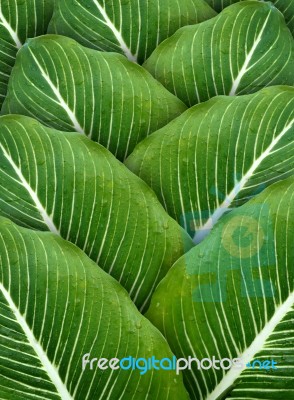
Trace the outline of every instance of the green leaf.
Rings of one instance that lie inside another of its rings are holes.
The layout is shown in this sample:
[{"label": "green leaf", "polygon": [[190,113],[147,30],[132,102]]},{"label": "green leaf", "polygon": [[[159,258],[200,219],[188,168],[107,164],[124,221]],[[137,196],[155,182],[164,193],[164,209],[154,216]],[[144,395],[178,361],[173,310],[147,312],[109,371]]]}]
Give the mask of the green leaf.
[{"label": "green leaf", "polygon": [[[192,399],[240,399],[255,398],[267,400],[274,399],[292,399],[294,388],[294,360],[293,356],[294,318],[294,178],[292,177],[284,181],[276,183],[254,199],[225,217],[220,221],[206,240],[189,252],[176,263],[161,283],[153,296],[151,306],[147,314],[148,318],[164,333],[176,357],[195,357],[200,361],[205,358],[220,360],[239,358],[242,362],[241,368],[233,367],[228,370],[213,368],[200,369],[195,361],[191,363],[193,369],[184,371],[184,379]],[[276,370],[259,369],[257,359],[263,364],[267,359],[276,362]],[[255,361],[257,368],[246,368],[246,364]],[[228,368],[232,363],[226,360],[223,365]],[[210,364],[207,360],[203,365],[207,368]]]},{"label": "green leaf", "polygon": [[178,29],[183,26],[197,23],[209,19],[217,14],[204,0],[150,0],[146,1],[132,0],[109,1],[105,0],[57,0],[54,14],[49,27],[49,33],[55,33],[71,37],[86,46],[97,50],[118,52],[123,54],[133,61],[141,63],[145,61],[160,42],[170,36]]},{"label": "green leaf", "polygon": [[[218,12],[220,12],[225,8],[233,4],[240,2],[242,0],[206,0],[207,3],[214,9]],[[274,0],[272,2],[273,4]]]},{"label": "green leaf", "polygon": [[54,128],[66,131],[77,131],[100,143],[107,148],[120,159],[124,159],[143,138],[158,129],[183,112],[186,108],[182,102],[170,93],[145,70],[141,67],[129,61],[123,56],[118,54],[100,52],[85,48],[73,40],[65,37],[53,35],[48,35],[28,41],[19,52],[11,77],[7,96],[2,109],[2,114],[10,113],[27,115],[33,117]]},{"label": "green leaf", "polygon": [[245,1],[233,5],[227,8],[216,17],[196,25],[181,28],[170,38],[163,42],[153,53],[143,66],[170,91],[175,94],[189,106],[205,101],[217,95],[237,95],[253,93],[265,86],[278,85],[294,85],[294,40],[286,25],[282,14],[270,3],[254,1]]},{"label": "green leaf", "polygon": [[[142,375],[139,370],[106,369],[102,370],[97,368],[97,358],[120,359],[128,356],[149,358],[153,355],[160,359],[164,357],[172,357],[169,347],[161,335],[137,310],[122,287],[88,258],[85,254],[73,245],[50,233],[36,232],[21,228],[4,218],[0,218],[0,373],[0,399],[22,400],[27,399],[84,399],[169,399],[187,398],[181,379],[174,371],[148,371]],[[83,355],[90,352],[90,359],[96,358],[91,371],[89,363],[83,372],[82,363]]]},{"label": "green leaf", "polygon": [[138,307],[144,308],[149,301],[152,292],[171,266],[192,244],[190,238],[178,224],[167,215],[151,189],[101,146],[76,133],[66,133],[43,127],[39,122],[23,116],[2,116],[0,120],[0,214],[25,227],[41,230],[49,230],[79,246],[88,256],[119,281],[127,290]]},{"label": "green leaf", "polygon": [[138,145],[133,153],[126,161],[126,165],[150,185],[169,214],[174,218],[193,236],[196,243],[200,242],[210,231],[212,227],[224,214],[257,194],[270,184],[294,173],[294,87],[278,86],[264,89],[254,94],[237,97],[220,96],[195,106]]},{"label": "green leaf", "polygon": [[[272,3],[283,13],[288,26],[293,36],[294,34],[294,0],[271,0]],[[206,0],[206,2],[218,12],[219,12],[224,8],[241,0]]]},{"label": "green leaf", "polygon": [[7,91],[7,85],[12,68],[15,62],[15,58],[18,51],[27,38],[37,36],[41,34],[46,33],[48,24],[50,20],[53,10],[53,0],[1,0],[0,7],[0,110]]}]

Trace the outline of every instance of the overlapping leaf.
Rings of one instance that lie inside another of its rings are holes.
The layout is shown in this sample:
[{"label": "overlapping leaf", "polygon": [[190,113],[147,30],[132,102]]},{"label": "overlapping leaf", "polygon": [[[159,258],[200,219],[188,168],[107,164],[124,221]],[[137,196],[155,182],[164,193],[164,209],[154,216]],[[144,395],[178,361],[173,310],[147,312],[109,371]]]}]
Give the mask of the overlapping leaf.
[{"label": "overlapping leaf", "polygon": [[182,26],[193,24],[206,20],[216,15],[215,11],[203,0],[153,0],[149,1],[131,0],[127,1],[121,0],[114,1],[98,0],[57,0],[53,17],[49,27],[49,33],[55,33],[71,37],[86,46],[97,50],[118,52],[123,54],[133,61],[141,63],[149,56],[159,43],[171,35]]},{"label": "overlapping leaf", "polygon": [[0,399],[22,400],[27,399],[60,399],[64,400],[118,399],[133,400],[150,398],[155,399],[187,399],[186,393],[179,376],[171,371],[157,371],[154,375],[151,370],[142,376],[138,370],[107,369],[103,370],[96,368],[97,362],[82,369],[82,359],[84,354],[90,354],[90,359],[94,358],[121,359],[127,356],[148,358],[154,356],[160,358],[172,356],[168,346],[160,334],[137,310],[130,300],[125,291],[115,280],[105,273],[75,246],[50,233],[39,233],[18,227],[6,219],[0,217],[0,376]]},{"label": "overlapping leaf", "polygon": [[254,1],[244,1],[233,5],[227,8],[216,17],[196,25],[181,28],[171,37],[159,45],[144,65],[149,72],[173,93],[190,106],[208,99],[217,95],[241,95],[255,92],[265,86],[286,84],[287,85],[294,85],[294,41],[282,15],[271,3]]},{"label": "overlapping leaf", "polygon": [[2,114],[11,113],[28,115],[37,119],[49,126],[60,130],[71,131],[75,130],[102,144],[120,159],[124,159],[133,149],[136,144],[152,132],[158,129],[183,112],[186,108],[182,102],[170,93],[147,72],[141,67],[129,61],[123,56],[119,54],[100,52],[85,48],[73,40],[65,37],[53,35],[48,35],[34,39],[29,40],[18,53],[16,64],[12,73],[7,96],[2,109]]},{"label": "overlapping leaf", "polygon": [[[272,0],[271,2],[282,12],[284,16],[288,26],[293,35],[294,33],[294,0]],[[219,12],[224,8],[230,5],[239,1],[241,0],[206,0],[207,3],[217,11]]]},{"label": "overlapping leaf", "polygon": [[275,181],[294,173],[294,87],[278,86],[264,89],[255,94],[237,97],[220,96],[192,108],[138,145],[134,152],[126,161],[126,165],[148,183],[155,192],[169,214],[179,222],[194,238],[195,242],[199,242],[207,235],[214,224],[229,210],[243,203]]},{"label": "overlapping leaf", "polygon": [[[224,364],[226,368],[231,365],[228,360],[239,358],[243,364],[242,368],[233,367],[229,370],[224,370],[217,364],[218,369],[209,367],[207,360],[204,364],[206,369],[198,369],[196,361],[192,362],[192,371],[186,370],[184,376],[192,399],[243,399],[251,398],[268,400],[273,399],[292,399],[294,390],[293,372],[294,368],[293,350],[294,332],[294,247],[294,180],[292,176],[284,181],[274,184],[253,200],[226,216],[214,229],[209,238],[193,249],[178,261],[158,287],[154,295],[147,316],[164,333],[177,357],[195,357],[199,360],[207,359],[226,360]],[[277,363],[276,370],[259,369],[258,365],[266,360],[273,360]],[[254,360],[261,361],[254,369],[246,368],[246,364]]]},{"label": "overlapping leaf", "polygon": [[154,194],[147,185],[133,174],[103,147],[76,133],[64,133],[44,127],[38,122],[24,116],[5,116],[0,118],[0,214],[23,226],[41,230],[49,230],[72,242],[78,246],[105,270],[119,280],[139,307],[145,306],[157,284],[171,266],[192,244],[188,236],[177,223],[167,215]]},{"label": "overlapping leaf", "polygon": [[15,59],[18,49],[20,48],[27,38],[37,36],[46,33],[49,21],[51,17],[53,9],[53,0],[1,0],[0,5],[0,110],[7,91],[7,86],[10,74],[15,61]]}]

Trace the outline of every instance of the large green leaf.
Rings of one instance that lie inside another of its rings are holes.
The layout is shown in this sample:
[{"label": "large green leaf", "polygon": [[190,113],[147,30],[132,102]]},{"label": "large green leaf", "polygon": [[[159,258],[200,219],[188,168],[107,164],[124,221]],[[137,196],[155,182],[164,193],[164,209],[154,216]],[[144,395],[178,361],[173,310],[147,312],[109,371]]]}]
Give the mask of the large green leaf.
[{"label": "large green leaf", "polygon": [[43,127],[39,122],[23,116],[0,116],[0,214],[23,226],[41,230],[49,230],[74,243],[83,250],[106,271],[115,277],[127,289],[137,306],[144,308],[158,282],[163,278],[170,267],[192,244],[190,238],[180,226],[166,214],[153,192],[143,181],[134,175],[110,153],[101,146],[76,133],[65,133]]},{"label": "large green leaf", "polygon": [[[218,360],[240,358],[243,364],[242,368],[233,367],[229,370],[220,369],[220,363],[216,364],[219,369],[209,368],[209,360],[204,362],[205,370],[198,367],[196,361],[192,362],[192,370],[184,370],[184,378],[192,399],[205,399],[209,400],[224,399],[271,399],[280,400],[293,399],[294,387],[294,360],[293,356],[294,330],[294,177],[284,181],[276,183],[254,199],[225,217],[214,229],[209,237],[179,260],[160,284],[154,295],[147,316],[164,334],[177,357],[195,357],[199,360],[206,358]],[[276,370],[259,369],[259,364],[269,360],[265,367],[269,367],[270,360],[277,363]],[[246,367],[246,363],[255,363],[255,368]],[[224,361],[224,366],[229,368],[229,361]]]},{"label": "large green leaf", "polygon": [[[294,35],[294,0],[271,0],[272,3],[283,13],[288,26],[293,35]],[[207,3],[217,11],[219,12],[224,8],[241,0],[206,0]]]},{"label": "large green leaf", "polygon": [[6,94],[8,81],[15,59],[18,49],[20,48],[27,38],[37,36],[46,32],[53,10],[53,0],[1,0],[0,3],[0,110]]},{"label": "large green leaf", "polygon": [[245,1],[233,5],[227,8],[216,17],[196,25],[181,28],[170,38],[163,42],[153,53],[144,65],[149,72],[173,93],[190,106],[208,99],[214,96],[223,94],[232,95],[245,94],[255,92],[265,86],[286,84],[287,85],[294,85],[294,41],[281,13],[270,3],[254,1]]},{"label": "large green leaf", "polygon": [[[162,336],[137,310],[122,287],[113,279],[103,271],[75,246],[50,233],[39,233],[18,227],[8,220],[0,217],[0,396],[2,400],[57,399],[67,400],[122,399],[167,399],[174,400],[187,398],[181,379],[174,371],[149,371],[141,375],[139,370],[106,369],[102,370],[97,368],[97,358],[120,359],[128,356],[148,358],[154,356],[159,359],[172,356],[168,346]],[[88,363],[84,372],[82,366],[83,355],[90,352],[90,359],[96,358],[92,371]]]},{"label": "large green leaf", "polygon": [[53,35],[48,35],[28,41],[19,52],[11,77],[7,96],[2,109],[2,114],[11,113],[28,115],[37,119],[49,126],[57,129],[69,131],[75,130],[102,144],[120,159],[124,159],[133,149],[136,144],[152,132],[158,129],[183,112],[186,108],[182,102],[170,93],[145,70],[141,67],[129,61],[123,55],[112,53],[105,53],[85,48],[73,40],[65,37]]},{"label": "large green leaf", "polygon": [[171,35],[181,26],[193,24],[206,20],[216,15],[215,11],[203,0],[150,0],[146,1],[136,0],[118,0],[114,1],[100,0],[57,0],[52,20],[49,27],[49,33],[56,33],[71,37],[86,46],[99,50],[120,52],[133,61],[141,63],[146,60],[159,43]]},{"label": "large green leaf", "polygon": [[220,96],[195,106],[138,145],[133,153],[126,161],[126,165],[148,183],[155,192],[169,214],[174,218],[193,236],[196,243],[202,240],[209,232],[214,224],[229,210],[243,203],[273,182],[294,173],[294,87],[279,86],[264,89],[255,94],[237,97]]}]

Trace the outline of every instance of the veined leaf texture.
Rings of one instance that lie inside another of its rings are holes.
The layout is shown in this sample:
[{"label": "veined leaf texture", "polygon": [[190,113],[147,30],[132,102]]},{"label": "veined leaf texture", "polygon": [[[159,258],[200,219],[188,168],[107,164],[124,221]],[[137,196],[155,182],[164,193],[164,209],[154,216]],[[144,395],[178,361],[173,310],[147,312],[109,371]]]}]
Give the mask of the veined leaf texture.
[{"label": "veined leaf texture", "polygon": [[293,340],[294,324],[293,214],[294,200],[294,0],[85,0],[0,0],[0,400],[66,399],[71,400],[294,400]]}]

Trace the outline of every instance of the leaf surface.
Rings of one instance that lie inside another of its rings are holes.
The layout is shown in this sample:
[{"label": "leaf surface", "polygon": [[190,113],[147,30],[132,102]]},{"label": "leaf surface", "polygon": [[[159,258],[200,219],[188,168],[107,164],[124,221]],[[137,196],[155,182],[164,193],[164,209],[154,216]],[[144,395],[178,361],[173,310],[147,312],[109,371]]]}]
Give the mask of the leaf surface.
[{"label": "leaf surface", "polygon": [[[148,358],[154,355],[159,358],[172,356],[169,348],[162,336],[137,310],[122,287],[112,278],[103,271],[75,246],[50,233],[44,232],[36,232],[19,227],[1,216],[0,221],[0,328],[0,393],[1,399],[23,400],[54,399],[70,400],[103,399],[169,399],[187,398],[181,379],[174,371],[148,371],[142,376],[139,370],[108,369],[102,370],[97,368],[97,358],[116,358],[121,359],[127,356]],[[96,358],[92,365],[93,370],[88,363],[84,371],[82,365],[83,355],[88,353],[90,360]]]},{"label": "leaf surface", "polygon": [[254,94],[237,97],[219,96],[192,108],[138,145],[133,153],[126,161],[126,165],[150,185],[169,214],[174,218],[193,236],[196,243],[200,242],[222,216],[232,209],[247,201],[275,181],[282,179],[294,173],[294,87],[278,86],[264,89]]},{"label": "leaf surface", "polygon": [[175,94],[189,106],[205,101],[217,95],[237,95],[253,93],[266,86],[281,85],[294,85],[294,41],[282,15],[270,2],[246,1],[231,5],[216,17],[196,25],[181,28],[171,37],[158,46],[144,65],[146,69],[170,91]]},{"label": "leaf surface", "polygon": [[21,47],[27,38],[37,36],[46,33],[47,29],[53,10],[53,0],[1,0],[0,7],[0,110],[6,94],[9,77],[14,64],[17,52]]},{"label": "leaf surface", "polygon": [[[271,0],[272,3],[283,13],[288,26],[293,36],[294,34],[294,0]],[[218,12],[219,12],[226,7],[239,1],[241,0],[206,0],[206,2]]]},{"label": "leaf surface", "polygon": [[[223,364],[227,369],[209,367],[209,361],[204,362],[205,369],[198,368],[196,361],[192,362],[192,370],[184,370],[184,379],[192,399],[243,399],[252,398],[268,400],[293,398],[294,384],[293,374],[294,368],[293,349],[294,321],[294,177],[274,184],[254,199],[223,218],[216,226],[209,237],[179,260],[158,287],[154,295],[147,316],[165,335],[176,357],[194,357],[201,361],[204,358],[220,360],[226,359]],[[275,361],[277,369],[258,368],[266,360]],[[231,360],[238,357],[242,362],[241,368],[233,367]],[[246,365],[255,361],[257,365],[254,369]]]},{"label": "leaf surface", "polygon": [[145,307],[155,287],[173,264],[192,244],[189,237],[176,222],[167,215],[151,189],[101,146],[76,133],[65,133],[46,128],[36,121],[24,116],[2,116],[0,120],[0,214],[25,227],[41,230],[48,230],[79,246],[86,254],[106,271],[116,278],[127,290],[138,307]]},{"label": "leaf surface", "polygon": [[182,102],[170,93],[143,68],[129,61],[121,54],[99,52],[94,50],[85,48],[73,40],[65,37],[53,35],[46,35],[28,41],[19,52],[10,80],[8,93],[2,109],[2,114],[10,113],[27,115],[36,119],[51,127],[66,131],[76,131],[87,136],[91,139],[100,143],[120,159],[124,159],[133,149],[135,145],[152,132],[158,129],[183,112],[186,108]]},{"label": "leaf surface", "polygon": [[100,0],[57,0],[55,10],[49,28],[49,33],[55,33],[71,37],[86,46],[97,50],[118,52],[123,54],[132,61],[142,63],[162,41],[171,35],[182,26],[193,24],[206,20],[216,15],[215,11],[203,0],[150,0],[146,1],[134,0],[127,1],[123,0],[110,1]]}]

